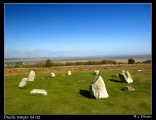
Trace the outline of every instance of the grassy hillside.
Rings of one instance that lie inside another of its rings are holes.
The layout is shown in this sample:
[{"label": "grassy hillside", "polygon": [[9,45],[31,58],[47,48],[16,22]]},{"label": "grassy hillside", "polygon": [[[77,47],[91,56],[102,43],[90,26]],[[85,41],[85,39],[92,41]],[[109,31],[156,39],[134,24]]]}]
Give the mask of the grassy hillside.
[{"label": "grassy hillside", "polygon": [[[35,71],[36,75],[34,82],[28,82],[24,88],[18,88],[18,86],[23,77],[28,77],[30,71],[19,73],[21,74],[9,75],[5,76],[5,81],[4,79],[5,85],[4,89],[5,91],[4,102],[5,114],[151,114],[152,103],[151,92],[151,85],[152,81],[151,72],[142,72],[144,71],[138,72],[136,71],[137,67],[133,66],[134,67],[122,67],[110,70],[100,70],[100,75],[103,78],[109,97],[104,99],[98,100],[90,97],[89,92],[89,86],[93,80],[97,75],[92,75],[94,69],[88,70],[78,70],[72,71],[72,76],[64,76],[67,72],[67,70],[59,70],[55,71],[55,78],[49,77],[50,73],[51,72]],[[110,77],[114,74],[117,74],[123,69],[129,71],[134,81],[134,82],[129,84],[120,82],[120,78],[114,78]],[[44,89],[48,92],[47,96],[41,95],[31,95],[30,92],[33,89]],[[131,92],[125,91],[120,90],[127,85],[129,85],[135,88],[135,91]],[[139,66],[139,68],[144,69],[150,69],[150,64],[145,66]]]}]

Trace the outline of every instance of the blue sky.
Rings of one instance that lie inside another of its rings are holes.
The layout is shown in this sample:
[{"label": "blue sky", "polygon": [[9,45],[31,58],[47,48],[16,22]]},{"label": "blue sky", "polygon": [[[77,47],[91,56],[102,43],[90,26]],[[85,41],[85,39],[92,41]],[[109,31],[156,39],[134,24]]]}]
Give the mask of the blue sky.
[{"label": "blue sky", "polygon": [[107,56],[130,55],[151,55],[152,43],[152,4],[138,4],[101,4],[103,3],[97,4],[44,4],[4,4],[4,57],[7,58],[20,57],[18,58],[29,57],[76,57],[99,56]]}]

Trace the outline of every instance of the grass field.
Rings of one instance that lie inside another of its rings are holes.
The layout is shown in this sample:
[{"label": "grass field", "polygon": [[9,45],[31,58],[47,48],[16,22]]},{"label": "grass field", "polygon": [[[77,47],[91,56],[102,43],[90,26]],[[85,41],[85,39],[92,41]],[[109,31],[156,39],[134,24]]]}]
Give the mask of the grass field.
[{"label": "grass field", "polygon": [[[107,66],[103,66],[99,67],[100,73],[104,81],[109,97],[104,99],[98,100],[90,97],[89,92],[89,86],[93,80],[97,75],[92,75],[94,69],[98,69],[98,67],[94,68],[90,67],[86,70],[86,66],[79,70],[75,68],[77,67],[71,69],[71,67],[66,67],[66,69],[54,68],[49,68],[49,71],[44,72],[44,67],[43,70],[35,68],[27,69],[18,69],[20,72],[16,74],[9,74],[5,75],[4,83],[4,90],[5,94],[4,99],[4,113],[7,114],[152,114],[152,95],[151,86],[152,82],[151,71],[151,66],[149,63],[148,65],[144,65],[136,66],[138,65],[128,66],[121,66],[113,69],[113,67],[109,66],[112,69],[107,69],[106,70]],[[128,70],[133,78],[134,82],[129,84],[120,82],[120,78],[112,78],[111,76],[114,74],[118,74],[122,70]],[[28,77],[30,70],[35,70],[36,76],[34,82],[28,82],[24,88],[18,88],[18,86],[23,77]],[[44,89],[48,92],[47,96],[41,95],[31,95],[30,92],[33,89]],[[129,85],[135,88],[135,91],[131,92],[125,91],[120,90],[127,85]],[[67,72],[67,70],[71,70],[72,74],[71,76],[64,76]],[[49,77],[50,73],[55,71],[55,78]],[[6,70],[5,71],[6,74],[8,70],[11,73],[17,70],[13,69]],[[137,72],[136,69],[141,69],[141,72]]]}]

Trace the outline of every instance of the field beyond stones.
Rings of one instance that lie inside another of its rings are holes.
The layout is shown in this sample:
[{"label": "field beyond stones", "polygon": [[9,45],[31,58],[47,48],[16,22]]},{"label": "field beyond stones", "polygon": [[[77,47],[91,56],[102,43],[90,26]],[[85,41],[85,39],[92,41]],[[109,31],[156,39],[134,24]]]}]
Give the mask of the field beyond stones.
[{"label": "field beyond stones", "polygon": [[[152,114],[152,75],[151,64],[136,64],[132,65],[124,64],[122,65],[101,65],[69,66],[60,67],[42,68],[12,68],[4,70],[5,74],[4,85],[4,113],[7,114],[112,114]],[[97,75],[92,74],[94,70],[99,70],[100,72],[99,76],[103,78],[109,97],[104,99],[98,100],[90,97],[89,92],[89,86],[94,79]],[[110,77],[115,74],[119,74],[122,70],[127,70],[131,75],[134,81],[134,82],[129,84],[127,83],[120,82],[121,79]],[[22,78],[27,78],[31,70],[34,70],[36,75],[34,82],[28,82],[24,88],[19,88],[18,86]],[[33,89],[44,89],[48,92],[47,96],[41,95],[31,95],[30,92]],[[122,88],[126,86],[132,86],[136,90],[131,92],[126,91],[122,91]],[[68,70],[72,72],[72,76],[65,76]],[[54,77],[49,77],[51,72],[54,72],[56,76]],[[143,70],[139,72],[137,70]]]}]

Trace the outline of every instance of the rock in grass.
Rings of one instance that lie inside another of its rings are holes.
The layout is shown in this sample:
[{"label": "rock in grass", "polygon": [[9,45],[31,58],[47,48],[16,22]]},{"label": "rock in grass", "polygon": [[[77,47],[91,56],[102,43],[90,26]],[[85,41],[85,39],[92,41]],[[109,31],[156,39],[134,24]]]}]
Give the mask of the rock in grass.
[{"label": "rock in grass", "polygon": [[22,78],[21,82],[20,82],[18,87],[23,87],[27,84],[28,78]]},{"label": "rock in grass", "polygon": [[130,86],[127,86],[122,89],[125,91],[135,91],[135,89],[134,88]]},{"label": "rock in grass", "polygon": [[119,76],[117,74],[113,74],[115,75],[110,76],[115,78]]},{"label": "rock in grass", "polygon": [[69,71],[68,70],[67,75],[71,75],[71,71]]},{"label": "rock in grass", "polygon": [[50,75],[51,77],[55,77],[55,73],[52,72]]},{"label": "rock in grass", "polygon": [[47,94],[46,90],[42,89],[34,89],[29,93],[32,94],[42,94],[46,96]]},{"label": "rock in grass", "polygon": [[94,75],[99,75],[100,71],[99,73],[99,70],[95,70],[94,73]]},{"label": "rock in grass", "polygon": [[33,71],[31,71],[28,77],[29,82],[30,81],[33,81],[35,78],[35,72]]},{"label": "rock in grass", "polygon": [[133,80],[129,72],[124,70],[123,70],[119,73],[120,81],[128,83],[132,83],[133,81]]},{"label": "rock in grass", "polygon": [[105,84],[102,77],[100,76],[99,76],[95,78],[90,86],[90,94],[91,96],[96,98],[97,99],[108,98],[109,96],[107,92]]}]

